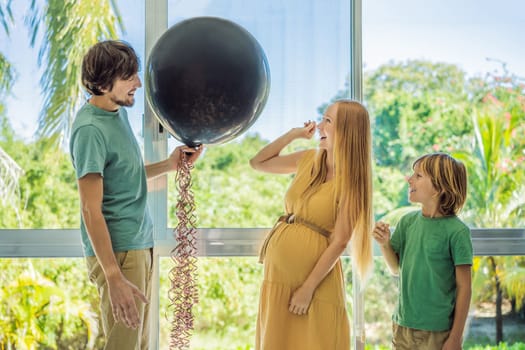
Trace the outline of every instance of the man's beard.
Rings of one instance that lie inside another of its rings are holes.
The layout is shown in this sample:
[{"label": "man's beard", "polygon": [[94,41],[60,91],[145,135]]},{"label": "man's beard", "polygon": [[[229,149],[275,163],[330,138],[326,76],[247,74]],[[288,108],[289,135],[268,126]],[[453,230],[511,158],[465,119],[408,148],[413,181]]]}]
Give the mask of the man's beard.
[{"label": "man's beard", "polygon": [[111,98],[111,101],[116,104],[122,107],[132,107],[134,104],[134,97],[131,97],[131,98],[127,100],[123,100],[115,98]]}]

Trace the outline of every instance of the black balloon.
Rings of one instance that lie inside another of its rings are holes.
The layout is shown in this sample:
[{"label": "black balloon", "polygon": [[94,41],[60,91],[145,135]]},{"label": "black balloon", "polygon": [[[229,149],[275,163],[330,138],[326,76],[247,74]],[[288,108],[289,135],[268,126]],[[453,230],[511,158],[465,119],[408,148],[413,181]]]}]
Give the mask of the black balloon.
[{"label": "black balloon", "polygon": [[245,29],[231,21],[214,17],[197,17],[180,22],[168,29],[159,39],[153,48],[148,60],[146,76],[146,94],[148,102],[159,121],[176,139],[189,146],[195,146],[201,144],[215,144],[228,141],[245,131],[255,122],[262,111],[268,97],[270,85],[270,71],[264,51],[255,38]]}]

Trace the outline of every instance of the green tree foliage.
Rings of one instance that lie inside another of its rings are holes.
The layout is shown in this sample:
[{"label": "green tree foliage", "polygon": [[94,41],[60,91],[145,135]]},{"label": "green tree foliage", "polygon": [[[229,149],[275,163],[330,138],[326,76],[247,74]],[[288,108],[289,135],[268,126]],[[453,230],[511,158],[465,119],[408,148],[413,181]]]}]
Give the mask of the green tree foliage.
[{"label": "green tree foliage", "polygon": [[471,131],[470,116],[469,110],[472,108],[470,98],[471,84],[464,72],[454,65],[443,63],[433,63],[426,61],[410,60],[405,62],[388,64],[365,74],[364,87],[364,99],[374,120],[373,131],[374,155],[379,166],[392,166],[402,169],[409,169],[413,160],[423,153],[445,149],[453,144],[454,139]]},{"label": "green tree foliage", "polygon": [[[41,143],[41,147],[57,146],[63,139],[68,137],[76,109],[82,96],[79,80],[82,57],[87,49],[101,39],[117,38],[119,29],[124,30],[115,0],[50,0],[41,2],[28,0],[29,9],[25,16],[26,23],[29,27],[31,45],[40,44],[38,64],[45,67],[40,82],[44,96],[44,106],[39,118],[38,133],[40,137],[48,137],[50,141]],[[4,117],[5,109],[3,97],[13,84],[16,74],[11,62],[0,51],[0,117]],[[19,165],[4,161],[10,153],[4,150],[0,155],[0,182],[16,187],[18,176],[13,177]],[[1,0],[0,5],[0,23],[8,37],[10,33],[10,26],[14,23],[11,0]],[[39,37],[40,29],[43,33],[43,40],[36,42]],[[17,210],[15,203],[12,210]]]},{"label": "green tree foliage", "polygon": [[482,95],[479,102],[473,107],[471,118],[474,132],[474,136],[466,136],[470,142],[464,150],[460,149],[454,154],[465,162],[469,172],[469,197],[467,215],[470,219],[471,224],[476,227],[517,227],[525,225],[525,143],[524,135],[525,131],[525,90],[520,79],[510,76],[494,76],[490,75],[483,85]]},{"label": "green tree foliage", "polygon": [[[472,123],[474,127],[474,135],[468,147],[455,153],[457,157],[464,161],[468,169],[469,177],[469,199],[465,215],[473,227],[525,227],[525,138],[523,137],[525,129],[525,91],[522,80],[506,73],[502,76],[489,75],[482,85],[482,95],[472,114]],[[525,261],[524,257],[501,257],[490,256],[478,258],[474,268],[474,283],[477,301],[483,300],[489,295],[495,295],[496,313],[496,342],[503,341],[502,303],[505,292],[522,306],[525,295]]]},{"label": "green tree foliage", "polygon": [[[254,339],[259,289],[262,276],[262,265],[257,263],[256,257],[244,258],[201,258],[198,262],[198,280],[199,301],[194,307],[195,325],[192,340],[192,349],[245,349],[246,344],[252,344]],[[169,339],[171,316],[169,307],[170,303],[167,297],[168,293],[169,282],[167,273],[162,273],[160,294],[161,324],[160,348],[167,348]],[[161,271],[168,272],[173,266],[171,260],[167,258],[161,260]]]},{"label": "green tree foliage", "polygon": [[[20,177],[23,173],[23,169],[0,147],[0,205],[9,207],[16,208],[19,200],[19,181]],[[5,120],[2,116],[0,111],[0,122]],[[0,128],[3,126],[0,123]]]},{"label": "green tree foliage", "polygon": [[[473,130],[470,116],[475,104],[473,96],[479,95],[480,79],[467,77],[466,73],[456,65],[417,60],[409,60],[404,62],[391,62],[364,74],[364,100],[372,120],[373,145],[374,157],[376,161],[374,183],[374,206],[376,217],[379,218],[401,207],[407,206],[406,181],[402,178],[411,172],[411,164],[421,154],[439,151],[449,152],[457,148],[459,142],[467,135],[471,135]],[[332,100],[349,96],[348,80],[345,89],[338,92]],[[318,111],[324,110],[326,103]]]},{"label": "green tree foliage", "polygon": [[[249,160],[268,142],[261,139],[259,135],[247,135],[241,141],[237,140],[221,145],[211,146],[206,149],[201,161],[196,163],[196,167],[192,173],[193,183],[192,188],[195,196],[196,212],[199,227],[271,227],[279,216],[284,213],[284,194],[291,180],[291,176],[266,174],[254,171],[249,164]],[[176,227],[176,203],[178,194],[175,183],[175,175],[170,175],[168,207],[171,227]],[[307,146],[304,144],[296,144],[284,152]]]},{"label": "green tree foliage", "polygon": [[75,113],[82,96],[82,90],[79,83],[80,79],[82,58],[89,47],[101,40],[118,38],[118,31],[124,29],[118,8],[114,0],[47,0],[41,9],[36,1],[32,1],[27,19],[31,32],[31,45],[36,45],[40,29],[43,34],[38,57],[39,64],[46,67],[40,81],[44,97],[43,109],[39,118],[39,135],[49,137],[54,141],[59,140],[64,137],[68,137]]},{"label": "green tree foliage", "polygon": [[[457,68],[450,65],[416,61],[392,63],[366,74],[365,84],[368,107],[374,120],[375,151],[379,154],[375,170],[374,204],[377,218],[407,205],[405,176],[410,170],[410,163],[420,154],[437,150],[467,154],[471,159],[464,158],[472,175],[471,193],[462,217],[475,226],[489,225],[480,221],[475,209],[486,210],[486,202],[492,202],[494,211],[500,211],[498,225],[523,225],[522,187],[523,181],[523,85],[513,77],[469,78]],[[226,144],[208,147],[192,173],[198,227],[270,227],[283,211],[283,196],[291,180],[291,176],[262,174],[251,169],[247,161],[267,142],[258,135],[247,135]],[[0,133],[0,146],[26,171],[20,181],[20,203],[15,209],[0,207],[0,228],[28,228],[79,227],[79,215],[75,176],[67,154],[62,150],[49,148],[49,140],[24,141],[17,138],[5,120]],[[195,343],[202,348],[214,338],[232,337],[231,344],[221,341],[217,348],[232,348],[247,349],[252,342],[261,269],[254,258],[208,259],[199,259],[199,291],[202,298],[196,308]],[[62,264],[33,264],[35,280],[44,288],[60,286],[63,291],[60,302],[72,309],[98,312],[97,297],[92,285],[86,281],[84,264],[80,259],[73,264],[69,260]],[[379,266],[367,290],[372,299],[367,301],[366,320],[383,337],[376,342],[386,344],[389,330],[383,326],[388,323],[395,293],[384,295],[383,290],[392,290],[393,279]],[[59,319],[45,322],[49,332],[62,335],[54,339],[38,339],[40,345],[62,342],[61,348],[83,349],[88,343],[88,315],[80,317],[79,311],[73,316],[63,317],[62,329]],[[518,257],[497,261],[503,297],[515,298],[519,304],[523,295],[523,261]],[[178,196],[174,175],[170,175],[168,193],[169,227],[175,227],[175,204]],[[1,266],[6,280],[13,283],[31,269],[30,265],[11,266],[7,263]],[[169,259],[163,259],[161,301],[161,310],[167,310],[166,282]],[[311,147],[313,142],[293,144],[288,151]],[[492,292],[481,297],[487,300],[494,295],[490,283],[479,287]],[[476,271],[490,271],[487,264],[484,269],[477,260]],[[348,263],[344,268],[349,283],[351,271]],[[167,339],[168,326],[163,322],[163,339]],[[90,339],[100,340],[92,326]],[[490,171],[495,171],[492,182],[485,181]],[[4,308],[0,315],[14,315]],[[348,282],[347,291],[351,295],[351,286]],[[342,97],[348,92],[340,91]],[[51,307],[51,302],[42,308]]]},{"label": "green tree foliage", "polygon": [[[6,58],[1,52],[0,55],[0,98],[6,95],[11,88],[11,87],[14,82],[16,75],[14,68],[10,62]],[[1,114],[5,112],[5,108],[2,103],[2,107],[0,110]]]},{"label": "green tree foliage", "polygon": [[54,260],[49,263],[44,259],[33,260],[29,259],[0,259],[0,267],[3,272],[0,276],[0,348],[5,349],[24,349],[28,350],[39,349],[95,349],[99,332],[98,321],[91,302],[95,293],[93,286],[86,285],[86,279],[78,278],[79,273],[86,274],[78,269],[82,262],[80,259],[65,261]]},{"label": "green tree foliage", "polygon": [[68,154],[57,148],[49,147],[49,139],[40,139],[28,143],[16,137],[8,124],[4,122],[3,127],[0,131],[0,148],[6,151],[21,168],[25,170],[19,182],[20,200],[13,205],[0,203],[2,210],[0,217],[0,228],[78,228],[80,223],[78,198],[76,184],[76,178]]},{"label": "green tree foliage", "polygon": [[[18,181],[21,174],[22,170],[2,148],[0,148],[0,201],[2,205],[11,204],[17,200]],[[0,51],[0,120],[4,125],[3,121],[6,114],[6,107],[4,103],[4,99],[9,93],[15,80],[16,73],[12,65]],[[10,1],[5,4],[0,3],[0,20],[6,32],[9,33],[9,25],[12,20],[12,16],[10,8]]]}]

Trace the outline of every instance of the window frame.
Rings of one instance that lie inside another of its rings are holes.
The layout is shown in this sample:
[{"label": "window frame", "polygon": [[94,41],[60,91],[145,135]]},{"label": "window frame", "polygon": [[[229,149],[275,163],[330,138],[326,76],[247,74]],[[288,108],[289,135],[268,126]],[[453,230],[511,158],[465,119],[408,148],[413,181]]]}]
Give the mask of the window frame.
[{"label": "window frame", "polygon": [[[0,234],[0,258],[76,258],[83,257],[79,229],[1,229]],[[269,228],[198,228],[197,233],[198,257],[235,257],[257,256],[258,249]],[[169,257],[176,244],[173,234],[173,229],[167,227],[167,175],[151,180],[148,200],[154,225],[154,256],[155,266],[153,278],[151,310],[159,310],[159,294],[160,286],[159,261],[161,257]],[[525,255],[525,229],[511,228],[501,229],[472,229],[473,246],[475,256],[500,255]],[[351,34],[349,71],[350,75],[349,98],[362,100],[362,0],[349,0],[350,4]],[[144,147],[144,157],[146,164],[167,158],[168,134],[159,124],[147,102],[145,100],[143,123]],[[145,4],[145,53],[147,58],[157,40],[168,27],[168,0],[147,0]],[[353,276],[353,301],[352,343],[355,350],[364,349],[365,340],[364,323],[364,298],[357,279]],[[159,349],[159,312],[151,314],[151,349]],[[374,242],[374,256],[381,256],[379,247]]]}]

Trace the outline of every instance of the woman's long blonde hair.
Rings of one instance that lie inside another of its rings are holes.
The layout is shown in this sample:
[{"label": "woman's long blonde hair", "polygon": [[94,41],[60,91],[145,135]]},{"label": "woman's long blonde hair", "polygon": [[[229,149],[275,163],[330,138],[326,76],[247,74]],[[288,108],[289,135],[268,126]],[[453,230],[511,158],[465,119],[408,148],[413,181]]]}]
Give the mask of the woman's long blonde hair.
[{"label": "woman's long blonde hair", "polygon": [[[337,215],[346,214],[348,221],[344,224],[347,229],[352,231],[351,238],[351,255],[361,281],[366,281],[373,265],[372,242],[371,235],[373,222],[372,199],[372,153],[370,119],[367,109],[358,102],[350,100],[339,100],[333,103],[337,105],[335,122],[334,153],[335,175],[335,194]],[[304,194],[304,198],[310,196],[327,178],[326,160],[327,154],[326,150],[320,150],[314,164],[312,179]]]}]

